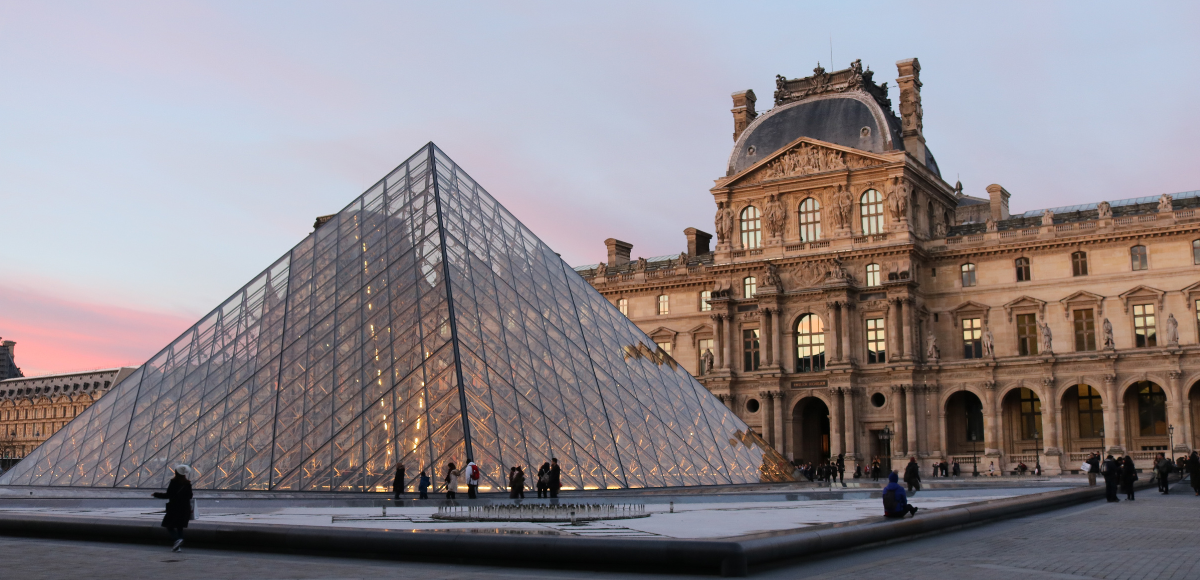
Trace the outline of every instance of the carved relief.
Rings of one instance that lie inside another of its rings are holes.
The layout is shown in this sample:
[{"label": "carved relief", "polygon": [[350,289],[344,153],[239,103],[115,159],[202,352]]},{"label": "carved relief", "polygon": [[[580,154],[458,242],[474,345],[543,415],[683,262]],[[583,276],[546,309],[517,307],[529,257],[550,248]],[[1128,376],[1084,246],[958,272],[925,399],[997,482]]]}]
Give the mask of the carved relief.
[{"label": "carved relief", "polygon": [[741,184],[751,184],[776,179],[801,176],[829,171],[856,169],[878,164],[875,160],[853,155],[848,155],[838,150],[803,143],[798,146],[775,158],[746,178]]}]

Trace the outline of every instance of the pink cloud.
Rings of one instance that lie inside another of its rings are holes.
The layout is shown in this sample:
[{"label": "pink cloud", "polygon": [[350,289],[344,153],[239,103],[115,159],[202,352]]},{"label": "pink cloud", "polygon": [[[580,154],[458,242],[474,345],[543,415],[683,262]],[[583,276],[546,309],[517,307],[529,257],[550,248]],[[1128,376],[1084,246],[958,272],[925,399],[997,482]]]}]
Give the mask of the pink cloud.
[{"label": "pink cloud", "polygon": [[177,315],[60,298],[23,288],[0,286],[0,336],[16,342],[16,362],[27,376],[122,366],[138,366],[193,324],[194,320]]}]

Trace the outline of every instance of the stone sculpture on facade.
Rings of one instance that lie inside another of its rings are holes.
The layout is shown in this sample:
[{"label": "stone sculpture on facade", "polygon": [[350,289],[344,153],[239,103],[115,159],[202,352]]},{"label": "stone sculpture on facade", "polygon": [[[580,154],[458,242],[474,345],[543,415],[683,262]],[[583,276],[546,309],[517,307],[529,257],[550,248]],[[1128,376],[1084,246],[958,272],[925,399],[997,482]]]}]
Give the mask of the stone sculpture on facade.
[{"label": "stone sculpture on facade", "polygon": [[1098,217],[1100,219],[1112,219],[1112,212],[1111,205],[1106,201],[1102,201],[1097,205]]},{"label": "stone sculpture on facade", "polygon": [[639,257],[636,262],[634,268],[636,272],[645,272],[647,268],[647,260],[643,257]]},{"label": "stone sculpture on facade", "polygon": [[783,234],[785,218],[786,213],[782,204],[778,201],[777,196],[771,196],[770,200],[765,205],[764,210],[764,218],[767,236],[772,238],[777,237],[781,237]]},{"label": "stone sculpture on facade", "polygon": [[998,229],[998,223],[993,218],[989,217],[985,222],[986,226],[986,232],[996,232]]},{"label": "stone sculpture on facade", "polygon": [[833,215],[836,227],[839,229],[844,229],[849,227],[852,207],[852,203],[849,192],[844,191],[843,187],[839,185],[833,210]]},{"label": "stone sculpture on facade", "polygon": [[887,202],[889,212],[893,220],[900,221],[907,221],[908,207],[912,192],[912,185],[905,180],[897,178],[893,180],[892,186],[889,191]]},{"label": "stone sculpture on facade", "polygon": [[690,258],[689,254],[686,252],[681,252],[674,263],[678,267],[686,267]]},{"label": "stone sculpture on facade", "polygon": [[938,347],[936,337],[931,331],[927,336],[927,349],[926,356],[928,361],[933,362],[937,362],[940,357],[940,351]]},{"label": "stone sculpture on facade", "polygon": [[994,357],[994,338],[989,328],[985,328],[982,337],[982,347],[984,356],[989,357]]},{"label": "stone sculpture on facade", "polygon": [[1038,351],[1044,354],[1049,354],[1053,352],[1052,347],[1052,333],[1048,322],[1043,322],[1039,321],[1038,324],[1040,347]]},{"label": "stone sculpture on facade", "polygon": [[714,364],[714,356],[711,349],[706,349],[702,356],[705,373],[711,372],[713,368]]},{"label": "stone sculpture on facade", "polygon": [[1041,225],[1045,226],[1049,226],[1053,225],[1054,221],[1054,212],[1048,209],[1043,211],[1041,219]]},{"label": "stone sculpture on facade", "polygon": [[1162,194],[1158,202],[1158,212],[1169,212],[1173,211],[1173,199],[1171,195],[1167,194]]},{"label": "stone sculpture on facade", "polygon": [[783,284],[780,275],[778,266],[772,263],[766,263],[766,273],[765,277],[766,285],[771,286],[776,288],[776,290],[781,292]]},{"label": "stone sculpture on facade", "polygon": [[1178,322],[1171,313],[1166,321],[1165,327],[1168,346],[1179,346],[1179,339]]},{"label": "stone sculpture on facade", "polygon": [[594,268],[594,276],[601,277],[606,276],[607,268],[607,263],[601,262]]},{"label": "stone sculpture on facade", "polygon": [[719,242],[724,243],[729,243],[733,228],[734,218],[734,211],[725,204],[721,204],[716,214],[714,223]]},{"label": "stone sculpture on facade", "polygon": [[1104,318],[1102,325],[1103,339],[1103,349],[1108,350],[1115,350],[1115,344],[1113,336],[1113,328],[1108,318]]},{"label": "stone sculpture on facade", "polygon": [[947,233],[947,228],[945,223],[940,221],[935,224],[934,229],[934,238],[942,238],[946,237]]}]

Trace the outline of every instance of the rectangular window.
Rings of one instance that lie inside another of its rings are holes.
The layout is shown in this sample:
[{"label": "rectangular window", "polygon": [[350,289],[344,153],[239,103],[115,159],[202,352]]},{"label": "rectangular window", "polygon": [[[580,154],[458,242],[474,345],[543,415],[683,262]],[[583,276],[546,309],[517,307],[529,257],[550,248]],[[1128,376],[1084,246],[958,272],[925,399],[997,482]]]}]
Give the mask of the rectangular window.
[{"label": "rectangular window", "polygon": [[748,371],[758,370],[760,365],[759,340],[759,329],[743,330],[744,354],[744,359],[743,370]]},{"label": "rectangular window", "polygon": [[657,300],[658,308],[658,315],[664,315],[669,314],[669,297],[666,295],[659,295]]},{"label": "rectangular window", "polygon": [[1071,254],[1072,264],[1073,276],[1086,276],[1088,273],[1087,257],[1085,252],[1079,251]]},{"label": "rectangular window", "polygon": [[617,304],[618,308],[622,315],[628,317],[628,308],[627,299],[622,298],[617,300]]},{"label": "rectangular window", "polygon": [[1019,282],[1031,280],[1030,259],[1022,257],[1015,260],[1016,276],[1016,280]]},{"label": "rectangular window", "polygon": [[1076,385],[1079,402],[1079,438],[1100,438],[1103,427],[1103,421],[1101,399],[1097,391],[1088,385]]},{"label": "rectangular window", "polygon": [[701,292],[699,296],[700,306],[700,311],[711,311],[712,307],[709,301],[711,298],[711,291],[706,290]]},{"label": "rectangular window", "polygon": [[1021,356],[1038,355],[1038,328],[1036,314],[1019,314],[1017,320],[1018,354]]},{"label": "rectangular window", "polygon": [[976,318],[962,320],[962,325],[964,352],[964,358],[969,359],[977,359],[983,356],[982,349],[981,332],[982,334],[981,319]]},{"label": "rectangular window", "polygon": [[883,318],[866,319],[867,339],[867,361],[869,364],[882,363],[886,362],[886,333]]},{"label": "rectangular window", "polygon": [[745,298],[749,298],[753,297],[756,293],[756,278],[752,276],[744,278],[743,293]]},{"label": "rectangular window", "polygon": [[976,286],[976,265],[968,263],[961,266],[962,280],[962,287],[972,287]]},{"label": "rectangular window", "polygon": [[1155,307],[1153,304],[1133,305],[1135,337],[1135,343],[1136,347],[1153,347],[1157,345],[1156,336],[1156,326]]},{"label": "rectangular window", "polygon": [[670,341],[665,341],[661,342],[656,342],[656,345],[662,350],[669,355],[672,354],[672,345]]},{"label": "rectangular window", "polygon": [[1026,388],[1020,388],[1020,410],[1022,434],[1022,438],[1027,440],[1034,439],[1041,439],[1041,414],[1040,401],[1036,394],[1031,390]]},{"label": "rectangular window", "polygon": [[1096,351],[1095,321],[1093,310],[1091,309],[1073,310],[1075,345],[1075,351]]},{"label": "rectangular window", "polygon": [[1146,246],[1139,245],[1131,248],[1131,263],[1133,271],[1142,271],[1148,269],[1148,251]]},{"label": "rectangular window", "polygon": [[880,286],[881,269],[879,264],[876,264],[868,264],[866,268],[866,286]]},{"label": "rectangular window", "polygon": [[[701,375],[707,374],[711,369],[706,366],[705,358],[705,353],[713,351],[714,339],[700,339],[697,343],[698,347],[699,373]],[[712,352],[714,359],[714,364],[716,352]]]}]

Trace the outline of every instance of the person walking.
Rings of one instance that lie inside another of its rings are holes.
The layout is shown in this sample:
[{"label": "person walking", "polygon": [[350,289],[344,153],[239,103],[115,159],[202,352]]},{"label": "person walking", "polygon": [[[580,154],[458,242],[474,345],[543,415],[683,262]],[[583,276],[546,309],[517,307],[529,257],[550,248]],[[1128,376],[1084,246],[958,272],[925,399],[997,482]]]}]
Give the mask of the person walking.
[{"label": "person walking", "polygon": [[402,493],[403,493],[405,486],[405,467],[402,463],[397,465],[393,484],[394,500],[399,500]]},{"label": "person walking", "polygon": [[1104,479],[1106,487],[1106,500],[1109,502],[1119,502],[1117,495],[1117,487],[1120,480],[1120,469],[1118,464],[1112,455],[1107,455],[1101,467],[1101,474]]},{"label": "person walking", "polygon": [[462,471],[457,469],[455,463],[451,462],[448,465],[444,483],[446,491],[446,495],[447,499],[455,499],[458,482],[458,478],[462,475]]},{"label": "person walking", "polygon": [[959,463],[957,459],[954,459],[952,466],[952,476],[957,477],[961,475],[961,471]]},{"label": "person walking", "polygon": [[1126,455],[1122,458],[1121,473],[1121,483],[1126,495],[1126,499],[1131,501],[1135,499],[1134,494],[1134,483],[1138,478],[1135,470],[1134,463],[1131,456]]},{"label": "person walking", "polygon": [[1167,458],[1164,453],[1158,453],[1158,459],[1154,466],[1156,473],[1159,491],[1163,494],[1169,494],[1169,475],[1174,468],[1174,462]]},{"label": "person walking", "polygon": [[990,462],[989,463],[988,472],[988,476],[991,477],[996,476],[996,467],[994,461]]},{"label": "person walking", "polygon": [[466,473],[468,489],[468,499],[477,499],[477,492],[481,476],[481,470],[470,457],[467,460]]},{"label": "person walking", "polygon": [[920,480],[919,467],[916,461],[915,457],[910,457],[910,460],[905,469],[904,480],[908,487],[908,491],[920,491]]},{"label": "person walking", "polygon": [[548,493],[550,464],[546,461],[539,469],[537,473],[538,478],[537,480],[536,487],[539,498],[549,497]]},{"label": "person walking", "polygon": [[180,464],[173,467],[174,476],[169,482],[165,492],[156,492],[151,495],[159,499],[167,499],[164,517],[161,522],[161,526],[166,528],[173,542],[172,552],[181,552],[181,546],[183,542],[183,530],[188,527],[188,522],[193,519],[192,506],[193,493],[190,479],[193,470],[187,464]]},{"label": "person walking", "polygon": [[1193,451],[1190,456],[1187,462],[1187,469],[1190,479],[1190,484],[1193,489],[1196,496],[1200,496],[1200,453]]},{"label": "person walking", "polygon": [[844,454],[839,453],[837,457],[836,464],[836,470],[839,479],[840,477],[840,482],[844,485],[845,462],[844,458]]},{"label": "person walking", "polygon": [[554,498],[558,498],[558,493],[561,487],[561,469],[556,458],[551,458],[551,465],[548,473],[549,477],[548,487],[549,493],[549,497]]},{"label": "person walking", "polygon": [[1100,471],[1100,457],[1098,453],[1092,452],[1086,462],[1088,466],[1087,473],[1089,487],[1094,487],[1096,484],[1096,478]]},{"label": "person walking", "polygon": [[427,474],[426,470],[421,470],[418,485],[419,495],[419,499],[428,499],[428,489],[431,485],[431,479]]},{"label": "person walking", "polygon": [[915,516],[918,510],[918,508],[907,503],[907,495],[903,487],[898,484],[898,474],[894,471],[889,474],[888,479],[889,483],[885,487],[882,494],[885,516],[889,518],[901,518],[910,513]]}]

